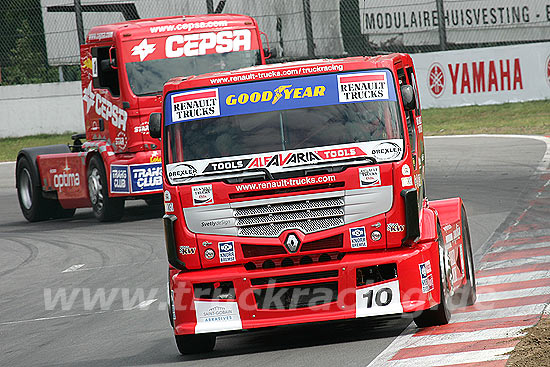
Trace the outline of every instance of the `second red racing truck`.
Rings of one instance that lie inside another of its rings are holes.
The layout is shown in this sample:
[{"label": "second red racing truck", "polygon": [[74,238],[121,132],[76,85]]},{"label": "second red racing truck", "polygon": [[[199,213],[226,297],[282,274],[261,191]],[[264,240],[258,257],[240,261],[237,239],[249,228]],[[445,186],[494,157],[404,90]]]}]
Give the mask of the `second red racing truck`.
[{"label": "second red racing truck", "polygon": [[204,352],[214,348],[217,333],[282,325],[393,314],[411,313],[418,326],[448,324],[453,299],[471,305],[476,297],[472,251],[466,214],[461,198],[431,201],[426,198],[424,181],[425,163],[421,112],[412,58],[404,53],[384,56],[310,61],[256,67],[194,77],[173,79],[165,85],[163,114],[150,116],[150,134],[162,140],[166,248],[169,262],[170,318],[180,353]]},{"label": "second red racing truck", "polygon": [[18,155],[16,169],[16,183],[21,210],[26,220],[35,221],[53,218],[71,217],[77,208],[92,207],[96,218],[101,221],[119,220],[123,214],[125,199],[141,198],[162,204],[162,172],[159,144],[148,135],[148,119],[151,112],[160,111],[163,84],[172,77],[233,69],[266,63],[257,22],[249,16],[230,14],[200,15],[144,19],[93,27],[87,37],[86,43],[80,47],[82,91],[86,134],[76,134],[72,145],[57,145],[22,149]]}]

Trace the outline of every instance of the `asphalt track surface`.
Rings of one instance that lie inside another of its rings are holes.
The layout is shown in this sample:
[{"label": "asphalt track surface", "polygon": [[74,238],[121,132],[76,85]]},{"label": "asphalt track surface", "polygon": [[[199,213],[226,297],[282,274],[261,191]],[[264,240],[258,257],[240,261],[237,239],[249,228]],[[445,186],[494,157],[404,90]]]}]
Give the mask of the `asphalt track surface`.
[{"label": "asphalt track surface", "polygon": [[[167,271],[160,212],[149,208],[140,202],[127,203],[127,213],[121,223],[103,224],[96,222],[90,209],[79,209],[73,219],[28,224],[20,213],[15,192],[13,164],[0,164],[0,366],[147,366],[151,365],[206,366],[298,366],[323,365],[366,366],[390,344],[409,324],[410,320],[398,317],[390,317],[282,327],[219,337],[215,352],[206,355],[182,357],[177,353],[165,306]],[[532,189],[530,182],[546,151],[545,142],[532,139],[513,137],[447,137],[427,139],[427,192],[431,200],[456,196],[462,196],[468,212],[476,260],[504,225],[511,212],[521,211],[522,199]],[[64,290],[68,296],[75,294],[73,305],[49,302],[49,298]],[[85,306],[85,298],[97,296],[104,291],[107,307],[101,308],[99,302],[91,309]]]}]

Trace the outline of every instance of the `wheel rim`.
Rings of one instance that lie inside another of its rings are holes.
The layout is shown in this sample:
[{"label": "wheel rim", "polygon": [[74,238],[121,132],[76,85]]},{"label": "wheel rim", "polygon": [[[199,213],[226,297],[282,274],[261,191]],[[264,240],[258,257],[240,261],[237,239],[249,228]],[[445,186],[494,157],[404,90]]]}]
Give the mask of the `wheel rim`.
[{"label": "wheel rim", "polygon": [[32,206],[33,197],[32,192],[32,180],[30,174],[27,168],[23,168],[21,173],[19,177],[19,191],[21,202],[25,209],[30,210]]},{"label": "wheel rim", "polygon": [[99,171],[95,166],[92,170],[88,179],[88,182],[90,194],[90,199],[93,205],[98,210],[102,210],[104,202],[104,198],[102,190],[103,188]]}]

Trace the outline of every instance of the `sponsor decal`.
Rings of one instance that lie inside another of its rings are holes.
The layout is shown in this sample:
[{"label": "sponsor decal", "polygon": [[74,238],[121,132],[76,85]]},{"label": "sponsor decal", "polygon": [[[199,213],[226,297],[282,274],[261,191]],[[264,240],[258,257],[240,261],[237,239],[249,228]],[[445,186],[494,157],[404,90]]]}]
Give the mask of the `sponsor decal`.
[{"label": "sponsor decal", "polygon": [[460,238],[461,234],[461,228],[459,224],[456,224],[456,227],[454,231],[453,232],[453,238],[454,240],[458,240]]},{"label": "sponsor decal", "polygon": [[57,174],[54,174],[53,179],[53,184],[56,189],[61,192],[64,187],[68,188],[72,187],[76,187],[80,186],[80,177],[79,173],[73,173],[71,169],[68,165],[67,159],[65,166],[62,172]]},{"label": "sponsor decal", "polygon": [[164,201],[167,202],[171,201],[171,195],[170,191],[166,190],[164,192]]},{"label": "sponsor decal", "polygon": [[377,165],[372,167],[365,167],[357,169],[359,173],[360,187],[366,187],[379,186],[381,183],[379,167]]},{"label": "sponsor decal", "polygon": [[212,245],[212,242],[206,241],[205,240],[202,244],[202,246],[203,246],[207,247]]},{"label": "sponsor decal", "polygon": [[231,224],[231,220],[227,219],[221,219],[219,220],[202,221],[201,223],[201,227],[225,227],[230,225]]},{"label": "sponsor decal", "polygon": [[215,251],[213,249],[209,248],[205,250],[204,255],[207,260],[212,260],[215,256]]},{"label": "sponsor decal", "polygon": [[194,29],[209,28],[217,28],[224,27],[228,26],[228,21],[224,20],[219,21],[197,22],[191,22],[175,24],[171,24],[160,26],[150,27],[150,33],[159,33],[184,30],[185,31],[190,31]]},{"label": "sponsor decal", "polygon": [[402,150],[401,146],[395,143],[387,141],[389,142],[383,142],[379,144],[372,149],[371,154],[378,160],[382,160],[386,161],[395,159],[401,156]]},{"label": "sponsor decal", "polygon": [[185,245],[181,246],[179,246],[179,253],[182,255],[192,255],[196,253],[196,248]]},{"label": "sponsor decal", "polygon": [[550,56],[549,56],[546,61],[545,67],[546,71],[545,74],[546,80],[549,86],[550,86]]},{"label": "sponsor decal", "polygon": [[445,86],[445,76],[443,71],[443,67],[438,63],[434,63],[429,67],[428,78],[428,84],[430,93],[436,98],[440,97],[443,93]]},{"label": "sponsor decal", "polygon": [[242,159],[232,160],[218,161],[210,162],[204,171],[205,172],[214,172],[221,171],[236,170],[246,168],[252,159]]},{"label": "sponsor decal", "polygon": [[419,133],[422,133],[423,131],[422,118],[421,116],[417,116],[415,119],[417,127]]},{"label": "sponsor decal", "polygon": [[220,116],[219,100],[218,95],[218,89],[209,89],[196,92],[180,93],[182,94],[171,95],[172,107],[172,120],[175,122]]},{"label": "sponsor decal", "polygon": [[352,248],[356,248],[367,247],[366,232],[365,227],[355,227],[349,229],[350,233],[350,240],[351,246]]},{"label": "sponsor decal", "polygon": [[48,171],[50,172],[48,173],[53,174],[57,172],[57,169],[55,168],[53,168]]},{"label": "sponsor decal", "polygon": [[218,245],[220,263],[229,262],[234,262],[236,259],[234,242],[233,241],[229,241],[227,242],[219,242]]},{"label": "sponsor decal", "polygon": [[140,192],[157,191],[162,190],[162,165],[159,163],[151,163],[147,164],[132,165],[130,166],[131,184],[131,188],[132,192]]},{"label": "sponsor decal", "polygon": [[127,146],[127,137],[124,131],[119,131],[115,139],[115,145],[121,150],[125,150]]},{"label": "sponsor decal", "polygon": [[147,39],[143,39],[140,44],[137,45],[132,48],[132,52],[131,55],[138,56],[139,56],[141,62],[142,61],[146,58],[146,57],[154,52],[156,48],[156,44],[153,43],[149,45]]},{"label": "sponsor decal", "polygon": [[158,150],[154,150],[150,158],[150,163],[159,163],[161,162],[161,158],[160,151]]},{"label": "sponsor decal", "polygon": [[403,175],[405,176],[409,176],[411,173],[410,166],[408,164],[404,164],[402,167],[402,171],[401,169]]},{"label": "sponsor decal", "polygon": [[140,124],[134,127],[134,133],[140,133],[144,135],[150,134],[149,133],[149,121],[142,121]]},{"label": "sponsor decal", "polygon": [[322,85],[312,86],[307,86],[303,88],[293,87],[292,83],[287,85],[281,85],[273,90],[268,90],[261,92],[255,91],[251,93],[242,93],[238,95],[230,94],[225,100],[226,105],[234,105],[238,104],[243,105],[249,103],[270,102],[273,106],[280,100],[286,100],[317,97],[325,95],[326,87]]},{"label": "sponsor decal", "polygon": [[130,188],[128,176],[128,166],[122,165],[111,165],[111,192],[116,193],[130,193]]},{"label": "sponsor decal", "polygon": [[174,204],[171,202],[166,202],[165,205],[165,212],[167,213],[174,212]]},{"label": "sponsor decal", "polygon": [[83,91],[83,100],[86,105],[86,114],[90,112],[91,107],[95,106],[95,111],[97,115],[108,121],[115,127],[126,132],[127,112],[98,93],[94,93],[92,83],[91,81],[88,86]]},{"label": "sponsor decal", "polygon": [[191,188],[192,190],[193,205],[203,205],[210,204],[214,203],[213,194],[213,190],[212,185],[204,185],[202,186],[194,186]]},{"label": "sponsor decal", "polygon": [[187,181],[191,178],[197,176],[197,170],[192,166],[188,164],[182,163],[178,163],[176,164],[172,164],[167,166],[167,172],[170,182],[174,184],[183,183]]},{"label": "sponsor decal", "polygon": [[377,285],[370,286],[356,290],[356,317],[363,317],[398,313],[402,313],[403,310],[400,299],[400,292],[398,279],[390,282]]},{"label": "sponsor decal", "polygon": [[335,159],[352,157],[361,156],[365,156],[367,155],[361,148],[357,147],[352,147],[348,148],[331,149],[318,151],[316,153],[323,159]]},{"label": "sponsor decal", "polygon": [[111,32],[104,32],[96,33],[92,33],[88,35],[88,40],[101,40],[105,39],[112,38],[113,34],[112,30]]},{"label": "sponsor decal", "polygon": [[414,177],[414,184],[417,189],[419,189],[422,185],[422,174],[415,174]]},{"label": "sponsor decal", "polygon": [[413,186],[413,180],[411,176],[407,176],[409,177],[403,177],[401,178],[402,186],[404,187],[408,187]]},{"label": "sponsor decal", "polygon": [[372,72],[368,73],[358,73],[346,76],[342,75],[338,75],[338,80],[339,102],[352,102],[388,99],[388,84],[386,78],[386,73],[382,72]]},{"label": "sponsor decal", "polygon": [[336,182],[336,176],[332,175],[322,175],[324,176],[294,178],[260,182],[238,185],[233,186],[237,192],[255,191],[260,190],[278,189],[290,187],[302,186],[320,184],[328,183],[332,182]]},{"label": "sponsor decal", "polygon": [[453,233],[450,233],[445,236],[445,242],[448,246],[449,245],[452,243],[453,239]]},{"label": "sponsor decal", "polygon": [[195,328],[195,333],[202,333],[220,331],[241,329],[242,325],[237,302],[196,301],[194,302],[197,324]]},{"label": "sponsor decal", "polygon": [[401,225],[398,223],[388,223],[387,226],[387,231],[392,233],[396,233],[403,232],[405,229],[405,225]]},{"label": "sponsor decal", "polygon": [[433,290],[434,286],[433,277],[430,260],[427,261],[419,264],[419,269],[422,287],[422,291],[423,293],[427,293]]},{"label": "sponsor decal", "polygon": [[251,50],[251,31],[248,29],[233,30],[214,32],[197,33],[182,35],[173,35],[166,38],[165,45],[165,51],[166,57],[171,58],[186,56],[195,56],[213,53],[222,53]]}]

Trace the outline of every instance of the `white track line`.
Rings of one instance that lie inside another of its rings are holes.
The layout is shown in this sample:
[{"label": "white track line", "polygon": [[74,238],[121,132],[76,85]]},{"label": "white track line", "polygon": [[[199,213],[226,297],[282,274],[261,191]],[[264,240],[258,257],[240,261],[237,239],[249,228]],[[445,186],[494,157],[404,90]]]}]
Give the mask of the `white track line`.
[{"label": "white track line", "polygon": [[541,304],[527,305],[523,306],[484,310],[461,313],[452,314],[450,324],[472,321],[480,321],[490,319],[498,319],[508,317],[543,314],[541,313],[545,310],[546,303],[539,303]]},{"label": "white track line", "polygon": [[494,285],[524,281],[540,279],[548,278],[548,284],[550,284],[550,271],[542,270],[538,271],[524,272],[522,273],[508,274],[492,276],[476,279],[477,286],[486,285]]},{"label": "white track line", "polygon": [[470,342],[482,340],[509,338],[519,337],[525,334],[524,330],[525,326],[517,326],[519,327],[488,329],[473,332],[460,332],[437,335],[425,335],[412,337],[407,347],[415,347],[431,345],[439,345],[449,343]]},{"label": "white track line", "polygon": [[549,295],[550,300],[550,286],[546,286],[544,287],[538,287],[521,289],[509,291],[497,292],[478,294],[477,297],[477,302],[482,302],[495,301],[522,297],[540,295]]},{"label": "white track line", "polygon": [[62,271],[62,273],[73,272],[85,266],[85,264],[75,264],[66,269]]},{"label": "white track line", "polygon": [[448,354],[439,354],[431,356],[419,357],[393,361],[389,361],[383,364],[384,366],[399,367],[424,366],[443,366],[455,364],[483,362],[505,359],[510,358],[506,354],[514,349],[512,346],[507,348],[488,349],[480,351],[464,352]]}]

